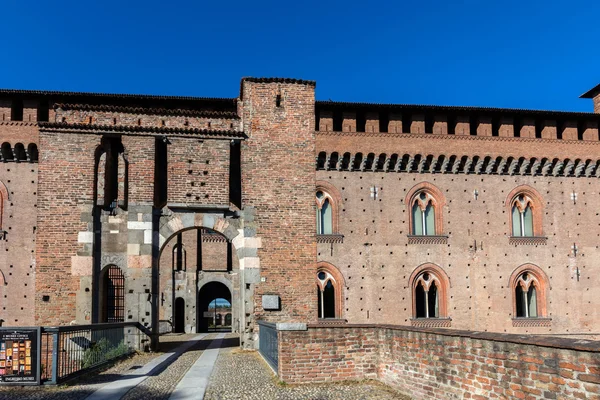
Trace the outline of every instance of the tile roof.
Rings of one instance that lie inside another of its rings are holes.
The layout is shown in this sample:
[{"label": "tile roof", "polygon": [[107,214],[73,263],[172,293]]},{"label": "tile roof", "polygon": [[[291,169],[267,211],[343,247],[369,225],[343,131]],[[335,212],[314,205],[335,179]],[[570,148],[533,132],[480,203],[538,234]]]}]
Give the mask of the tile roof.
[{"label": "tile roof", "polygon": [[316,101],[315,106],[317,110],[338,109],[357,110],[359,109],[365,111],[374,110],[396,110],[400,111],[404,110],[413,112],[417,111],[428,112],[473,113],[486,114],[521,115],[526,116],[569,117],[578,117],[600,119],[600,114],[589,112],[576,112],[562,111],[521,109],[513,108],[476,107],[466,106],[448,106],[430,105],[408,104],[362,103],[325,101]]},{"label": "tile roof", "polygon": [[226,118],[238,119],[239,117],[236,112],[230,111],[194,110],[184,109],[158,108],[120,106],[101,104],[73,104],[57,103],[54,105],[54,109],[71,110],[100,111],[107,112],[114,112],[140,114],[155,115],[177,115],[195,117],[203,117]]}]

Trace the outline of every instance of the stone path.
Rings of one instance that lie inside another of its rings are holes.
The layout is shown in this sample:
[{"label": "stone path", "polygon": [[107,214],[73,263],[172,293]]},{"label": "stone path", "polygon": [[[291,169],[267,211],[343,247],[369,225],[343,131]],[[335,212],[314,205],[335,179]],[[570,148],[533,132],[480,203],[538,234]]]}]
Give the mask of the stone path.
[{"label": "stone path", "polygon": [[197,399],[203,399],[213,368],[218,357],[225,334],[219,334],[216,338],[208,347],[179,382],[169,399],[172,400]]},{"label": "stone path", "polygon": [[409,399],[376,382],[289,386],[279,383],[276,376],[257,352],[243,351],[239,348],[239,338],[232,334],[170,335],[161,337],[161,352],[139,354],[99,373],[93,374],[67,385],[32,387],[0,387],[0,399],[45,400],[114,400],[168,400],[204,399],[211,400],[245,399],[270,400],[302,399],[313,400],[338,399],[351,400],[374,399],[378,400]]}]

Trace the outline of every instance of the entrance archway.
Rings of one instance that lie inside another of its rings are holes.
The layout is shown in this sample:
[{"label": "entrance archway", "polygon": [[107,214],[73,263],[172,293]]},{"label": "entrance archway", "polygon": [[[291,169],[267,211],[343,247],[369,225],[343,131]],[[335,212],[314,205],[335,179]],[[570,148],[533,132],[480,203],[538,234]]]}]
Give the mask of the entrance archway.
[{"label": "entrance archway", "polygon": [[185,300],[181,297],[177,297],[175,302],[174,319],[174,333],[185,333]]},{"label": "entrance archway", "polygon": [[[200,288],[198,296],[198,303],[197,307],[198,311],[197,326],[197,332],[208,332],[211,325],[214,324],[215,318],[215,313],[224,314],[224,312],[219,310],[219,302],[217,301],[216,307],[211,307],[211,303],[218,299],[223,299],[229,303],[229,310],[231,306],[232,297],[231,292],[225,284],[215,281],[207,283]],[[220,320],[218,324],[222,324]]]}]

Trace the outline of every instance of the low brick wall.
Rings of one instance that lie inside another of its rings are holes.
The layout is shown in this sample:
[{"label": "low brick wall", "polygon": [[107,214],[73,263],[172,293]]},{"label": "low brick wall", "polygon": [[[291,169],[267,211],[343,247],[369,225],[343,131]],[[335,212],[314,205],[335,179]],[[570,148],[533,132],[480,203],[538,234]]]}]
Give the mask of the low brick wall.
[{"label": "low brick wall", "polygon": [[353,325],[327,327],[309,326],[308,331],[279,331],[279,375],[282,380],[289,383],[309,383],[351,380],[376,379],[402,392],[419,399],[424,398],[448,399],[457,398],[487,399],[491,398],[544,399],[600,399],[600,342],[558,338],[458,331],[439,329],[418,330],[410,327]]}]

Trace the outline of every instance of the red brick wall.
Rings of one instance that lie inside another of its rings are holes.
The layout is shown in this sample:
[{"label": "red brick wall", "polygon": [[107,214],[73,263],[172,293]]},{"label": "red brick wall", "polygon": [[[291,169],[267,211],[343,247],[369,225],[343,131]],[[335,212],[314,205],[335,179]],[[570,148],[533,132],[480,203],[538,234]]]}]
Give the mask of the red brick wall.
[{"label": "red brick wall", "polygon": [[286,383],[308,383],[375,378],[415,398],[433,398],[437,399],[460,398],[486,399],[493,398],[544,399],[600,398],[600,345],[596,342],[583,342],[565,339],[441,330],[420,331],[404,327],[354,325],[334,328],[312,327],[307,331],[280,332],[279,375]]},{"label": "red brick wall", "polygon": [[[34,314],[36,262],[35,258],[37,218],[38,163],[16,162],[0,162],[0,182],[5,187],[0,190],[2,198],[0,230],[7,233],[0,241],[0,317],[3,326],[25,326],[34,324]],[[14,148],[17,143],[22,143],[26,150],[30,143],[38,144],[38,131],[35,125],[19,122],[10,122],[2,123],[2,112],[0,109],[0,144],[7,142]],[[9,108],[7,117],[11,117]]]},{"label": "red brick wall", "polygon": [[230,144],[228,140],[211,140],[184,138],[168,138],[171,143],[168,147],[168,203],[187,203],[221,205],[229,205],[229,156]]},{"label": "red brick wall", "polygon": [[[314,123],[314,84],[301,84],[252,82],[245,79],[243,83],[243,112],[244,130],[250,137],[242,143],[242,176],[243,206],[256,208],[255,219],[246,223],[247,227],[256,229],[256,235],[262,239],[262,247],[258,252],[261,276],[268,277],[264,283],[259,284],[255,293],[255,318],[271,321],[299,321],[304,322],[316,319],[316,296],[314,276],[316,272],[315,208]],[[282,311],[264,312],[261,307],[262,294],[280,295]],[[275,106],[278,93],[281,97],[281,107]]]},{"label": "red brick wall", "polygon": [[[76,318],[76,293],[79,288],[79,280],[71,275],[71,257],[76,255],[79,248],[78,233],[87,230],[87,223],[81,221],[81,212],[90,212],[93,201],[94,183],[94,155],[96,148],[100,143],[100,137],[95,135],[40,133],[40,147],[38,213],[36,292],[36,304],[35,317],[37,325],[59,325],[68,324]],[[41,301],[43,295],[49,295],[51,299],[47,302]]]}]

